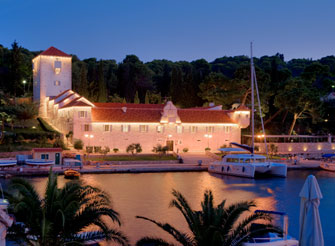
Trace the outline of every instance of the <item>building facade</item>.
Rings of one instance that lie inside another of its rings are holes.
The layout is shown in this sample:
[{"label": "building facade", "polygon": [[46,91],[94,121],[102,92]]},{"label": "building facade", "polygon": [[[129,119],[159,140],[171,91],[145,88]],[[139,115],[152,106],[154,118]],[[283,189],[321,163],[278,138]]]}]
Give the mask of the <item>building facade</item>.
[{"label": "building facade", "polygon": [[[37,67],[35,73],[38,82],[34,88],[34,99],[39,100],[41,104],[40,114],[61,132],[65,135],[72,130],[74,140],[81,139],[85,146],[109,147],[111,149],[117,148],[121,152],[125,152],[128,145],[135,143],[140,143],[144,152],[151,152],[156,145],[168,146],[171,151],[180,152],[186,148],[191,152],[202,152],[207,148],[215,150],[224,145],[228,146],[230,142],[240,142],[241,136],[241,128],[248,127],[250,120],[250,112],[248,108],[241,106],[234,110],[222,110],[222,106],[214,106],[203,108],[194,108],[182,109],[178,108],[170,101],[164,104],[95,103],[88,100],[72,90],[68,82],[71,77],[65,74],[71,71],[67,63],[70,59],[61,60],[58,56],[52,55],[49,60],[45,60],[47,64],[49,77],[39,75],[44,67],[44,60],[36,60]],[[62,61],[60,73],[56,75],[54,69],[60,67],[55,65],[57,61]],[[52,82],[60,80],[61,91]],[[64,71],[64,77],[57,76]],[[47,87],[42,89],[41,85]]]},{"label": "building facade", "polygon": [[44,117],[46,116],[46,100],[47,98],[56,96],[62,92],[72,88],[72,57],[69,55],[53,47],[50,47],[32,60],[33,70],[33,101],[40,104],[39,110],[39,114]]}]

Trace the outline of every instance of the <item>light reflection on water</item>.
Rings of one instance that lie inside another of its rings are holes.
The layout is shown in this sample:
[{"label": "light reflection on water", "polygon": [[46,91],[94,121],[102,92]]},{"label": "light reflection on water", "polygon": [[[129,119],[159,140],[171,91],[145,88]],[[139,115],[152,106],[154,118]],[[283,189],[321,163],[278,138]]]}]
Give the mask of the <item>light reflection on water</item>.
[{"label": "light reflection on water", "polygon": [[[144,236],[159,236],[168,239],[167,235],[151,223],[135,218],[136,215],[145,216],[163,222],[168,222],[180,229],[187,230],[186,223],[175,208],[169,208],[169,204],[172,199],[171,190],[175,189],[181,192],[187,199],[193,209],[200,209],[200,202],[206,189],[212,189],[217,204],[226,198],[228,204],[235,202],[254,199],[259,209],[284,211],[288,213],[290,222],[289,230],[291,235],[298,237],[299,215],[299,200],[298,195],[307,176],[313,173],[317,178],[324,198],[321,202],[320,209],[321,220],[323,227],[326,246],[335,241],[335,237],[332,233],[331,225],[335,218],[333,211],[335,204],[334,196],[335,180],[335,174],[322,171],[289,171],[287,179],[279,178],[260,179],[256,180],[226,176],[212,175],[206,172],[188,172],[128,174],[114,174],[84,175],[80,178],[87,183],[101,188],[111,195],[114,207],[120,214],[123,225],[122,229],[133,242]],[[44,193],[47,178],[33,178],[32,181],[40,193]],[[58,185],[63,185],[67,180],[60,176]]]}]

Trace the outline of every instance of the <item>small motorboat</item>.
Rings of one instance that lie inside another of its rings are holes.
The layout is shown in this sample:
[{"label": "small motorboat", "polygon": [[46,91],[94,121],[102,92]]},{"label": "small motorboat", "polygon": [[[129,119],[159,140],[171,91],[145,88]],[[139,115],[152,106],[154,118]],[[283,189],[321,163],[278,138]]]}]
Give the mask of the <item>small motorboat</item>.
[{"label": "small motorboat", "polygon": [[54,160],[38,159],[26,159],[25,161],[26,165],[30,166],[47,167],[55,164],[55,161]]},{"label": "small motorboat", "polygon": [[68,179],[75,179],[80,177],[80,172],[77,171],[72,169],[68,169],[64,171],[64,177]]},{"label": "small motorboat", "polygon": [[15,159],[0,159],[0,168],[3,167],[8,167],[15,166],[17,164],[17,160]]},{"label": "small motorboat", "polygon": [[[256,236],[252,237],[246,242],[241,245],[246,246],[299,246],[299,241],[288,235],[288,217],[286,213],[274,211],[256,210],[255,213],[259,212],[274,215],[278,215],[283,217],[283,227],[282,232],[283,230],[282,236],[281,234],[272,232],[273,233],[260,234]],[[256,227],[257,229],[258,224],[252,224],[251,227]]]},{"label": "small motorboat", "polygon": [[333,163],[322,162],[320,165],[320,168],[327,171],[335,172],[335,165],[334,161]]}]

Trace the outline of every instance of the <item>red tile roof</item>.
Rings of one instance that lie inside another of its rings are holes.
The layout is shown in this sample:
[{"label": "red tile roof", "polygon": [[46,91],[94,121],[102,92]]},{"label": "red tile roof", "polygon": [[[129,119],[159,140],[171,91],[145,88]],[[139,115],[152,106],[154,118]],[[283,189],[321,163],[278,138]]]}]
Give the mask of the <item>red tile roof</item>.
[{"label": "red tile roof", "polygon": [[[69,91],[71,91],[71,89],[67,89],[69,90],[66,90],[56,96],[51,99],[54,100],[58,98],[63,95]],[[72,93],[71,92],[71,94],[72,94]]]},{"label": "red tile roof", "polygon": [[75,99],[69,103],[59,108],[65,108],[78,106],[76,107],[80,106],[85,106],[90,107],[92,106],[84,102],[79,100],[79,99],[83,97],[79,97]]},{"label": "red tile roof", "polygon": [[182,109],[178,109],[178,114],[182,123],[231,123],[233,124],[237,122],[235,122],[227,115],[226,111],[216,110],[196,110]]},{"label": "red tile roof", "polygon": [[156,122],[160,122],[161,116],[161,110],[153,109],[128,108],[127,109],[125,113],[121,108],[92,108],[92,121],[95,122]]},{"label": "red tile roof", "polygon": [[33,148],[32,151],[35,152],[62,152],[62,148]]},{"label": "red tile roof", "polygon": [[54,56],[67,57],[71,57],[71,56],[56,48],[52,46],[50,47],[46,50],[39,54],[39,55],[50,56]]},{"label": "red tile roof", "polygon": [[[95,122],[154,122],[159,123],[161,119],[162,114],[162,110],[158,109],[127,108],[125,113],[121,108],[103,108],[92,108],[92,121]],[[225,111],[210,111],[198,110],[178,109],[178,114],[182,123],[235,123],[227,114]]]},{"label": "red tile roof", "polygon": [[123,108],[121,107],[132,108],[149,109],[164,109],[162,108],[166,105],[164,104],[142,104],[124,103],[93,103],[96,107],[111,108]]}]

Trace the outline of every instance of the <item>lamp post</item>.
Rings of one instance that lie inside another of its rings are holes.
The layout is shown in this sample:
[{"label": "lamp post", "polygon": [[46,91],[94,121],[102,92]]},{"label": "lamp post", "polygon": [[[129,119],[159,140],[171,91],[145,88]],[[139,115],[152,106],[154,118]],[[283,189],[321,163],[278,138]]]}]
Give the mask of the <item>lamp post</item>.
[{"label": "lamp post", "polygon": [[25,86],[27,81],[25,80],[22,81],[22,82],[24,86],[24,96],[25,94]]},{"label": "lamp post", "polygon": [[213,137],[212,136],[211,134],[205,134],[204,137],[207,138],[207,148],[209,148],[209,139]]},{"label": "lamp post", "polygon": [[[95,136],[91,134],[86,134],[84,135],[86,139],[87,137],[88,139],[88,145],[90,148],[90,139],[91,139]],[[89,153],[88,152],[88,154],[89,154]]]}]

